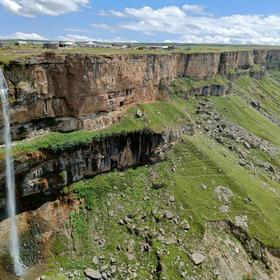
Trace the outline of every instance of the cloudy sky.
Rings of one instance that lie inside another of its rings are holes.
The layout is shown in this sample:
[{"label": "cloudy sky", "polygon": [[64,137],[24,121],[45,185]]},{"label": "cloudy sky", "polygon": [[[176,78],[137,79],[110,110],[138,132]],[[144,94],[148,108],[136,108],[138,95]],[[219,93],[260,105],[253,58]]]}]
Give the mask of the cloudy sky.
[{"label": "cloudy sky", "polygon": [[280,44],[280,0],[187,0],[139,0],[135,1],[129,0],[0,0],[0,39],[12,38],[31,39],[44,39],[57,40],[61,39],[74,40],[85,40],[147,42],[175,42],[198,43],[273,44]]}]

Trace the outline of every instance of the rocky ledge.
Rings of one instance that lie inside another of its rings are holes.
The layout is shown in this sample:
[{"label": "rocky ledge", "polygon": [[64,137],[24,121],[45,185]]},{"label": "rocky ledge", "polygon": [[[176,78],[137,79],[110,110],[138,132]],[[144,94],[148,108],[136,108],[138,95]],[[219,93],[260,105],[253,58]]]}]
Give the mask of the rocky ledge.
[{"label": "rocky ledge", "polygon": [[[36,152],[17,158],[15,162],[15,171],[18,203],[20,211],[26,211],[37,208],[45,202],[59,197],[64,187],[85,178],[91,177],[101,173],[117,169],[121,170],[126,168],[155,162],[159,160],[163,152],[173,143],[179,140],[182,133],[193,133],[193,125],[186,125],[183,127],[169,129],[161,133],[156,133],[149,130],[143,130],[132,132],[115,134],[93,139],[89,143],[80,144],[70,147],[63,147],[55,151],[49,149]],[[3,210],[5,207],[5,201],[4,172],[0,173],[0,182],[1,186],[0,191],[0,211],[2,218],[5,217]]]}]

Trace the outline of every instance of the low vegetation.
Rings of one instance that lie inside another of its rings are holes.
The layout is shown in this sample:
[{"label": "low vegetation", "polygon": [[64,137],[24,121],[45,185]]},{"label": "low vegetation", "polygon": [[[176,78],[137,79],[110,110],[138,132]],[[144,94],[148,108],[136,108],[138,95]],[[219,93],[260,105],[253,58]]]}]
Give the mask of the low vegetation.
[{"label": "low vegetation", "polygon": [[[69,240],[60,241],[63,245],[59,245],[63,249],[54,260],[68,270],[78,269],[82,272],[84,267],[90,266],[99,269],[99,265],[93,266],[91,262],[92,256],[104,257],[103,264],[111,258],[116,259],[119,267],[125,263],[127,268],[134,267],[139,279],[147,279],[152,271],[157,269],[157,251],[165,252],[160,260],[163,270],[160,276],[169,279],[179,279],[183,270],[188,275],[204,275],[204,277],[214,277],[210,270],[214,260],[208,259],[203,268],[195,269],[187,255],[197,248],[204,232],[204,226],[207,221],[222,220],[230,220],[234,221],[236,216],[246,216],[248,220],[248,231],[250,236],[258,239],[268,246],[280,246],[278,235],[280,229],[278,221],[279,211],[277,205],[280,201],[271,190],[263,190],[262,185],[266,183],[262,178],[252,176],[248,170],[238,166],[236,157],[221,145],[203,135],[185,137],[183,143],[177,145],[164,161],[153,166],[141,167],[131,170],[100,175],[92,179],[79,182],[69,187],[65,192],[74,192],[77,198],[85,203],[82,209],[72,214],[68,225],[71,229],[75,246],[75,262],[65,257],[65,247],[73,253],[71,248],[67,246]],[[219,210],[222,204],[217,198],[215,192],[217,186],[225,186],[231,190],[233,194],[230,212],[222,214]],[[169,211],[178,217],[178,223],[187,220],[191,230],[185,231],[169,220],[156,220],[152,213],[154,210]],[[151,237],[152,245],[147,252],[140,249],[146,241],[146,233],[140,231],[146,228],[148,232],[164,232],[163,240]],[[131,218],[127,225],[119,222],[127,216]],[[174,245],[172,240],[182,238],[182,243]],[[127,274],[116,274],[117,279],[124,279]],[[185,265],[180,269],[178,255]],[[170,203],[169,199],[174,196],[176,201]],[[245,198],[250,198],[251,203],[247,203]],[[134,227],[141,232],[135,234]],[[104,240],[104,245],[100,245],[100,240]],[[56,273],[54,268],[49,275]],[[134,244],[132,250],[129,244]]]}]

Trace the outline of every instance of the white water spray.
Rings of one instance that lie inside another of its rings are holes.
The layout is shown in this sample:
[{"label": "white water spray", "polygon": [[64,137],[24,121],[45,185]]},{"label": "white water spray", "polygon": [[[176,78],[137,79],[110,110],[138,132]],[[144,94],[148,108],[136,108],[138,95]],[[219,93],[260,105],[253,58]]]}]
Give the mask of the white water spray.
[{"label": "white water spray", "polygon": [[10,221],[10,244],[9,248],[10,250],[10,254],[12,258],[14,267],[14,272],[19,276],[23,274],[25,269],[20,259],[19,241],[18,237],[16,219],[16,205],[15,184],[14,167],[14,163],[11,151],[12,145],[10,126],[10,111],[8,97],[8,87],[1,69],[0,70],[0,93],[1,97],[3,114],[4,134],[5,151],[6,169],[6,178],[7,200],[7,208]]}]

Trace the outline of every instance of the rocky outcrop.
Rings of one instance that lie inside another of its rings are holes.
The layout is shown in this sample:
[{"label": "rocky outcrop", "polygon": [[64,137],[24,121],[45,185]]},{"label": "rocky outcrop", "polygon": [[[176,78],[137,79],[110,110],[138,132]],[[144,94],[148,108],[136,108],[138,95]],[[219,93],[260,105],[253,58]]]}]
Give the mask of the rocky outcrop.
[{"label": "rocky outcrop", "polygon": [[[58,118],[58,122],[65,120],[73,123],[67,126],[61,125],[59,130],[66,131],[76,130],[88,123],[90,119],[94,120],[112,112],[119,111],[123,108],[138,102],[148,102],[166,98],[165,93],[160,90],[160,83],[164,80],[171,81],[179,70],[177,60],[179,56],[130,56],[126,55],[120,56],[97,56],[75,55],[66,57],[56,56],[45,56],[39,57],[24,65],[12,64],[5,69],[5,74],[9,81],[11,96],[14,100],[12,108],[12,121],[15,125],[33,122],[37,120]],[[78,119],[75,123],[72,118]],[[50,127],[57,129],[56,125]],[[26,128],[21,126],[18,130]]]},{"label": "rocky outcrop", "polygon": [[[190,54],[176,53],[161,55],[138,54],[132,55],[109,55],[98,56],[79,54],[63,56],[47,53],[24,62],[25,63],[12,62],[5,67],[4,71],[9,83],[9,87],[12,103],[12,111],[13,133],[14,139],[21,139],[27,137],[33,132],[41,129],[55,131],[73,131],[83,128],[92,130],[106,127],[117,121],[119,117],[118,113],[129,106],[139,102],[150,102],[168,98],[168,92],[167,87],[175,77],[189,77],[197,79],[214,78],[217,73],[227,77],[231,75],[233,69],[250,69],[254,64],[265,70],[268,67],[280,67],[280,50],[253,50],[251,51],[239,51],[208,53],[196,53]],[[213,90],[217,91],[217,87],[213,89],[204,89],[203,92]]]},{"label": "rocky outcrop", "polygon": [[199,88],[192,89],[187,95],[204,96],[222,96],[226,95],[229,91],[230,87],[230,85],[222,85],[216,84],[218,85],[213,84],[213,85],[204,86]]},{"label": "rocky outcrop", "polygon": [[[91,140],[88,144],[79,144],[70,148],[66,147],[56,151],[46,150],[33,154],[21,161],[17,160],[15,163],[15,169],[18,203],[22,211],[36,208],[45,202],[59,196],[62,189],[72,183],[98,174],[116,169],[123,169],[134,166],[147,164],[159,160],[161,153],[167,149],[172,142],[178,141],[183,133],[192,133],[193,128],[191,124],[180,128],[168,130],[162,133],[157,133],[145,130],[127,133],[122,133]],[[0,192],[1,210],[5,207],[4,180],[4,174],[0,173],[0,181],[1,185]],[[4,215],[3,210],[0,214]]]}]

